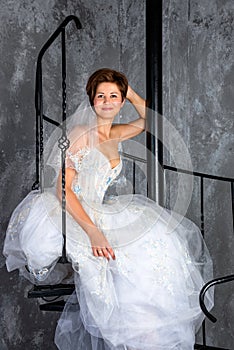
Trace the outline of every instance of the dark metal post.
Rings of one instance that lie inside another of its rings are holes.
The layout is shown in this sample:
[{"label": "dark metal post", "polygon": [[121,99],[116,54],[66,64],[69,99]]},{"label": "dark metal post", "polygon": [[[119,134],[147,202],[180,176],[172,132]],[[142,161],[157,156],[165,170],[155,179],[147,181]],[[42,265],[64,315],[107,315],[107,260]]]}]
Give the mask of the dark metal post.
[{"label": "dark metal post", "polygon": [[231,181],[231,197],[232,213],[233,229],[233,234],[234,232],[234,181]]},{"label": "dark metal post", "polygon": [[61,150],[62,175],[62,212],[62,232],[64,241],[63,246],[62,258],[59,260],[64,263],[67,262],[66,255],[66,163],[66,151],[69,146],[69,140],[67,139],[66,128],[66,110],[67,104],[66,97],[66,46],[65,27],[63,27],[61,32],[62,46],[62,123],[63,121],[62,128],[62,136],[59,140],[59,146]]},{"label": "dark metal post", "polygon": [[44,136],[43,115],[43,102],[42,81],[42,66],[41,62],[38,62],[38,68],[37,66],[38,72],[38,82],[37,80],[38,87],[37,102],[36,100],[37,110],[37,128],[38,126],[37,133],[37,141],[36,139],[37,145],[37,150],[36,148],[37,156],[36,165],[37,169],[37,173],[38,189],[39,187],[42,193],[44,190],[44,140]]},{"label": "dark metal post", "polygon": [[[205,234],[204,219],[204,181],[203,176],[201,176],[200,181],[200,209],[201,227],[201,233],[203,237],[203,239]],[[206,324],[205,319],[202,323],[202,333],[203,345],[206,346]],[[202,250],[204,249],[202,245]]]},{"label": "dark metal post", "polygon": [[133,194],[137,193],[136,192],[136,163],[134,159],[133,161]]},{"label": "dark metal post", "polygon": [[204,181],[203,176],[201,176],[200,181],[200,210],[201,226],[201,232],[204,239],[204,232],[205,234],[204,229]]},{"label": "dark metal post", "polygon": [[40,179],[41,175],[40,160],[41,146],[40,137],[41,131],[43,132],[41,123],[42,105],[42,69],[41,62],[37,62],[36,73],[36,80],[35,99],[36,119],[36,180],[33,185],[31,189],[35,190],[40,188]]},{"label": "dark metal post", "polygon": [[163,171],[162,172],[163,164],[162,127],[163,100],[162,99],[163,96],[162,91],[162,0],[154,1],[156,0],[147,0],[146,3],[146,88],[147,110],[146,142],[147,144],[147,167],[148,189],[148,196],[162,205],[164,204]]}]

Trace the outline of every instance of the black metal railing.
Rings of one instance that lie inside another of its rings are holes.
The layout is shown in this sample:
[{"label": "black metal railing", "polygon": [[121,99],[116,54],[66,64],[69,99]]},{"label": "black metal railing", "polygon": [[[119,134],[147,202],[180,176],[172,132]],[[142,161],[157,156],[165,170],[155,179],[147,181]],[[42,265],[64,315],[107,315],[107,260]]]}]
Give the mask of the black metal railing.
[{"label": "black metal railing", "polygon": [[164,183],[163,174],[161,171],[163,164],[163,129],[162,118],[155,118],[155,113],[163,116],[163,0],[147,0],[145,3],[145,29],[146,53],[145,57],[146,61],[146,97],[147,111],[146,134],[146,144],[149,151],[146,155],[147,159],[147,171],[148,187],[147,189],[148,197],[162,205],[164,194]]},{"label": "black metal railing", "polygon": [[[200,218],[201,232],[204,238],[205,234],[205,227],[204,223],[205,219],[204,204],[204,195],[205,191],[204,184],[204,179],[216,180],[230,183],[232,221],[233,225],[233,232],[234,230],[234,178],[218,176],[199,172],[182,169],[163,164],[162,166],[163,170],[166,170],[174,172],[181,173],[200,178]],[[207,318],[213,322],[216,322],[216,319],[207,309],[204,302],[205,294],[208,290],[210,288],[215,285],[230,282],[234,280],[234,275],[230,275],[228,276],[224,276],[210,281],[204,285],[200,293],[199,299],[201,308],[203,312],[207,317]],[[133,162],[132,169],[133,169],[132,173],[133,193],[137,192],[135,186],[136,180],[135,182],[136,163],[148,163],[145,159],[131,155],[125,152],[121,152],[122,155]],[[195,349],[215,349],[214,347],[210,347],[206,345],[206,335],[205,320],[202,326],[202,338],[203,344],[201,345],[196,344]],[[224,350],[224,348],[218,348]]]},{"label": "black metal railing", "polygon": [[[205,223],[204,200],[204,195],[205,191],[204,184],[204,179],[216,180],[217,181],[227,182],[230,184],[231,202],[233,230],[234,232],[234,179],[229,177],[225,177],[219,176],[198,172],[194,172],[183,169],[180,169],[167,165],[162,166],[165,170],[169,170],[174,172],[186,174],[194,176],[200,178],[200,214],[201,232],[204,238],[205,234],[205,228],[204,221]],[[212,321],[214,320],[214,316],[211,315],[206,308],[204,303],[204,299],[206,291],[212,286],[226,282],[229,282],[233,280],[224,276],[217,279],[215,279],[207,283],[203,288],[200,293],[200,305],[202,310],[207,317]],[[202,342],[203,342],[202,346],[206,346],[207,341],[206,340],[206,321],[204,320],[202,327]],[[233,279],[233,274],[232,277]]]},{"label": "black metal railing", "polygon": [[223,284],[229,282],[234,281],[234,274],[233,274],[231,275],[230,275],[214,279],[206,283],[201,290],[199,299],[201,308],[204,313],[209,320],[214,323],[217,321],[216,317],[213,316],[207,309],[204,301],[206,292],[207,292],[209,288],[216,285]]},{"label": "black metal railing", "polygon": [[[81,30],[81,24],[78,18],[73,15],[69,15],[65,19],[50,37],[41,49],[38,56],[36,70],[35,98],[36,120],[36,180],[31,188],[34,190],[44,191],[44,160],[43,156],[44,150],[44,121],[61,128],[61,136],[58,141],[58,146],[61,151],[62,185],[62,226],[63,244],[62,255],[58,262],[63,263],[67,263],[66,250],[66,201],[65,178],[66,174],[65,165],[66,151],[69,146],[69,141],[67,137],[66,130],[67,89],[66,82],[66,29],[67,25],[71,22],[75,22],[76,28]],[[44,115],[43,108],[43,96],[42,73],[42,60],[44,55],[49,48],[60,35],[61,39],[62,83],[62,114],[61,123]],[[55,300],[61,296],[72,294],[75,288],[74,284],[61,284],[57,285],[45,285],[35,286],[28,293],[28,298],[41,298],[47,302],[39,306],[41,310],[62,311],[64,305],[64,301],[51,302],[51,297]]]},{"label": "black metal railing", "polygon": [[[215,176],[196,172],[192,173],[182,169],[177,169],[163,164],[163,127],[162,118],[155,118],[155,114],[163,115],[163,44],[164,40],[163,35],[163,0],[158,1],[150,0],[146,2],[145,10],[146,9],[146,67],[146,94],[147,106],[149,110],[147,114],[146,137],[147,151],[147,182],[148,180],[147,194],[151,199],[156,200],[159,205],[164,205],[164,182],[165,170],[190,174],[194,176],[199,176],[200,180],[200,192],[201,196],[200,207],[201,231],[204,237],[205,228],[204,225],[204,179],[211,179],[230,182],[232,203],[232,219],[234,227],[234,218],[233,214],[234,208],[234,179]],[[216,349],[206,346],[205,321],[203,324],[203,346],[195,346],[196,349]],[[221,277],[225,282],[229,282],[229,275],[226,281],[226,277]],[[133,159],[133,169],[135,172],[136,165]],[[133,178],[133,185],[136,183]]]},{"label": "black metal railing", "polygon": [[43,158],[43,153],[44,149],[43,144],[43,120],[55,125],[57,126],[61,125],[58,122],[48,117],[43,114],[43,96],[42,73],[42,60],[45,53],[58,37],[60,34],[62,38],[62,93],[63,99],[62,112],[63,110],[62,119],[63,122],[66,118],[66,50],[65,29],[68,24],[72,21],[74,21],[76,25],[77,29],[81,29],[81,24],[78,18],[74,15],[70,15],[63,21],[43,46],[40,51],[37,59],[36,70],[35,95],[36,122],[36,180],[33,185],[33,189],[43,188],[43,173],[44,169]]},{"label": "black metal railing", "polygon": [[[61,127],[61,136],[58,142],[58,146],[61,150],[62,186],[62,232],[64,241],[61,262],[66,262],[66,203],[65,180],[65,165],[66,151],[69,146],[69,141],[66,134],[66,110],[67,108],[66,95],[66,27],[71,21],[75,22],[77,29],[81,29],[81,24],[78,18],[73,15],[69,15],[65,19],[58,27],[43,46],[40,51],[37,59],[36,72],[35,97],[36,121],[36,180],[32,187],[34,189],[39,189],[42,193],[44,190],[44,160],[43,156],[44,148],[44,121],[59,127]],[[60,35],[61,37],[61,41],[62,81],[62,119],[60,123],[44,115],[43,108],[43,96],[42,73],[42,62],[44,55],[49,48]]]}]

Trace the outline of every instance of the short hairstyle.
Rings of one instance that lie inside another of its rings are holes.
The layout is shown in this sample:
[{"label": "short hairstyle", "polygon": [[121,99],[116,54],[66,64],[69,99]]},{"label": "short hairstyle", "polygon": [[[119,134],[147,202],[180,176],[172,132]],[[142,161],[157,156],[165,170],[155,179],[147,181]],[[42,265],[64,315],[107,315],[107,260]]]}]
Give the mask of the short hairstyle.
[{"label": "short hairstyle", "polygon": [[126,98],[128,86],[128,81],[125,75],[117,71],[107,68],[103,68],[94,72],[89,78],[86,87],[86,91],[89,97],[89,100],[92,107],[94,103],[94,99],[96,92],[97,88],[100,83],[107,82],[115,83],[118,87],[121,93],[122,99],[122,101]]}]

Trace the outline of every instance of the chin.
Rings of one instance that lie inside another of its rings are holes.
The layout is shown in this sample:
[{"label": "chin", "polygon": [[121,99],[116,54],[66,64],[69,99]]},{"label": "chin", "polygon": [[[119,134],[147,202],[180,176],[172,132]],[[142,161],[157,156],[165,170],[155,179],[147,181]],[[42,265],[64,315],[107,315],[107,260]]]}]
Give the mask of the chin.
[{"label": "chin", "polygon": [[97,116],[102,119],[109,120],[113,120],[118,113],[113,113],[113,111],[111,112],[102,112],[104,111],[100,112],[96,111]]}]

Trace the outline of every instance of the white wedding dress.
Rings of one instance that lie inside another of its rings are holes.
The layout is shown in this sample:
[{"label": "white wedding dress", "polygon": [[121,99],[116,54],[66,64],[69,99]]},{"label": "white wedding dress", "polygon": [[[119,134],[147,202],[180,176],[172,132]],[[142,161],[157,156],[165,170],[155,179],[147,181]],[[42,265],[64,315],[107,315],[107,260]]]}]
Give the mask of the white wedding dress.
[{"label": "white wedding dress", "polygon": [[[142,195],[129,194],[104,198],[107,189],[118,177],[122,168],[122,160],[113,170],[109,161],[98,148],[85,147],[68,156],[78,174],[73,183],[73,190],[82,204],[87,213],[104,234],[113,248],[116,256],[116,260],[94,257],[86,234],[68,213],[67,216],[67,255],[73,267],[76,291],[68,300],[56,330],[55,342],[60,350],[192,350],[195,342],[195,334],[201,324],[203,316],[199,306],[199,292],[206,281],[212,278],[212,262],[198,227],[191,221],[167,210]],[[24,276],[37,283],[59,283],[66,277],[66,268],[61,264],[55,264],[62,252],[63,241],[61,231],[61,205],[53,191],[46,190],[43,194],[33,190],[14,211],[9,224],[4,247],[8,271],[18,268]],[[209,310],[212,306],[212,292],[208,292],[205,301]]]}]

